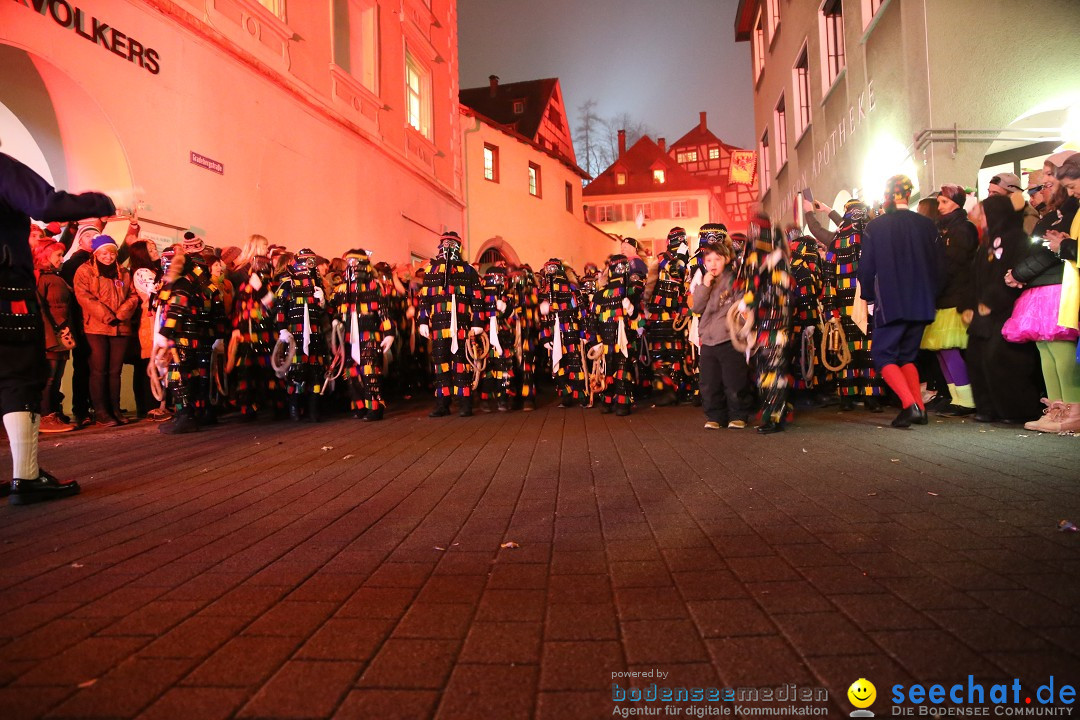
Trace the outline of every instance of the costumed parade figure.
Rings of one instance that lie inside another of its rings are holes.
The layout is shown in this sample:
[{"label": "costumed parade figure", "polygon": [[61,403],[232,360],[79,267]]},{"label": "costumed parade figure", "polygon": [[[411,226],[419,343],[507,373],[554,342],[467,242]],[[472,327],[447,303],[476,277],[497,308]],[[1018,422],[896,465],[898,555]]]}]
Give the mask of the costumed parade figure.
[{"label": "costumed parade figure", "polygon": [[561,407],[566,408],[579,404],[587,403],[586,368],[582,342],[583,324],[583,314],[577,287],[570,279],[567,269],[560,259],[552,258],[543,267],[539,309],[541,321],[540,342],[548,349],[551,356],[551,369]]},{"label": "costumed parade figure", "polygon": [[539,344],[540,317],[539,312],[539,292],[534,274],[530,266],[526,264],[511,271],[509,277],[509,301],[515,308],[513,323],[515,341],[513,356],[515,366],[514,370],[515,406],[528,411],[535,410],[536,386],[535,379],[536,355]]},{"label": "costumed parade figure", "polygon": [[687,328],[689,320],[685,280],[688,272],[689,249],[685,230],[679,226],[671,229],[667,237],[667,250],[661,254],[657,266],[657,278],[647,302],[646,338],[652,363],[652,387],[654,395],[653,401],[656,406],[668,406],[689,398],[691,391],[687,367]]},{"label": "costumed parade figure", "polygon": [[823,340],[823,334],[819,328],[822,293],[822,285],[819,267],[820,258],[814,238],[807,236],[799,236],[790,243],[791,255],[790,266],[796,289],[792,315],[793,321],[791,337],[796,347],[793,390],[812,390],[817,386],[818,348]]},{"label": "costumed parade figure", "polygon": [[404,302],[404,320],[400,328],[402,339],[399,362],[400,380],[402,396],[406,399],[429,392],[431,388],[430,369],[430,341],[419,334],[419,321],[423,283],[423,269],[421,268],[410,278],[404,278],[405,293]]},{"label": "costumed parade figure", "polygon": [[754,249],[748,255],[743,269],[746,285],[742,306],[753,318],[752,348],[755,360],[754,365],[762,408],[762,424],[757,428],[759,433],[767,434],[783,430],[788,412],[787,397],[791,381],[789,369],[790,363],[791,316],[794,285],[789,269],[786,241],[780,231],[773,228],[767,217],[757,216],[750,223],[749,241]]},{"label": "costumed parade figure", "polygon": [[236,396],[242,419],[246,421],[255,421],[259,407],[273,408],[275,416],[284,415],[285,393],[283,385],[273,370],[271,362],[277,331],[274,307],[275,299],[270,261],[261,255],[251,258],[249,278],[239,285],[233,317],[233,329],[228,350],[226,371],[234,371]]},{"label": "costumed parade figure", "polygon": [[[274,353],[274,369],[287,383],[290,416],[295,422],[304,417],[313,422],[320,420],[320,400],[326,378],[328,349],[324,329],[326,319],[325,294],[316,267],[316,257],[313,251],[305,248],[298,251],[282,277],[276,292],[276,322],[279,330],[278,343]],[[284,350],[284,359],[279,355]]]},{"label": "costumed parade figure", "polygon": [[854,199],[846,202],[844,215],[840,218],[832,217],[838,230],[830,237],[811,212],[806,212],[806,221],[814,236],[827,247],[821,267],[825,319],[838,318],[841,323],[847,346],[848,363],[836,375],[842,410],[851,410],[856,401],[862,400],[868,410],[879,411],[883,388],[871,357],[873,328],[873,318],[866,316],[861,296],[856,304],[858,266],[862,250],[862,236],[870,215],[866,204]]},{"label": "costumed parade figure", "polygon": [[334,334],[343,338],[339,352],[344,373],[347,377],[352,409],[355,417],[371,422],[383,420],[385,405],[382,395],[383,357],[394,341],[393,326],[386,313],[384,302],[392,301],[393,296],[381,284],[370,262],[368,251],[354,248],[345,254],[346,265],[342,283],[335,290],[331,305],[335,309]]},{"label": "costumed parade figure", "polygon": [[589,319],[591,325],[588,338],[589,358],[603,357],[605,374],[601,411],[622,416],[629,415],[632,409],[635,368],[638,358],[640,335],[644,327],[644,318],[641,306],[642,296],[637,282],[633,279],[630,264],[626,256],[618,254],[609,257],[607,266],[608,282],[594,296]]},{"label": "costumed parade figure", "polygon": [[483,330],[476,316],[482,301],[480,279],[475,269],[461,258],[461,239],[456,232],[447,232],[441,238],[437,257],[426,266],[420,301],[419,333],[422,337],[431,339],[431,354],[434,367],[434,379],[436,406],[430,417],[449,416],[452,396],[457,396],[460,402],[459,415],[465,418],[472,415],[472,374],[467,355],[467,339],[469,334],[480,334]]},{"label": "costumed parade figure", "polygon": [[483,358],[474,355],[474,367],[478,362],[483,369],[478,375],[478,389],[481,399],[486,403],[494,400],[500,413],[510,410],[510,402],[514,394],[514,362],[515,332],[513,323],[517,308],[513,304],[508,292],[508,274],[506,268],[492,265],[485,274],[483,281],[483,301],[478,310],[478,317],[484,329],[483,333],[470,341],[486,351]]},{"label": "costumed parade figure", "polygon": [[400,336],[406,323],[407,295],[406,283],[402,281],[388,262],[377,262],[374,267],[378,290],[381,296],[380,307],[383,316],[388,319],[392,327],[391,335],[394,339],[383,352],[383,372],[381,380],[381,390],[384,397],[396,398],[402,396],[402,378],[405,366],[404,338]]}]

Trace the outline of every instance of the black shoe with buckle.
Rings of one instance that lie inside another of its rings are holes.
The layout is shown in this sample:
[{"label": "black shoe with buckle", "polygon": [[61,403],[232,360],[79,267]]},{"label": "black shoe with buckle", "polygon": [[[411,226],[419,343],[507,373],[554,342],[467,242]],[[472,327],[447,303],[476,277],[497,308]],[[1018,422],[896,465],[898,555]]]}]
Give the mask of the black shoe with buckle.
[{"label": "black shoe with buckle", "polygon": [[891,423],[892,427],[901,428],[905,428],[909,427],[913,424],[928,425],[928,417],[926,411],[914,403],[910,406],[902,409],[901,411]]},{"label": "black shoe with buckle", "polygon": [[63,483],[47,472],[39,469],[39,476],[32,480],[14,479],[10,486],[10,504],[15,505],[31,504],[59,499],[79,494],[81,489],[78,483],[74,481]]}]

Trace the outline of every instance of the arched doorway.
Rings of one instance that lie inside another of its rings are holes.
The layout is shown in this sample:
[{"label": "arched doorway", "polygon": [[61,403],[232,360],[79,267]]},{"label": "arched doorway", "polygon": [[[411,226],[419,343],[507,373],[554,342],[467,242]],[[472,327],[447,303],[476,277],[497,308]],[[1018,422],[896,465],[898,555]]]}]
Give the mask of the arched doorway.
[{"label": "arched doorway", "polygon": [[481,245],[477,258],[477,263],[482,273],[492,265],[501,262],[509,266],[522,264],[519,255],[501,236],[496,236],[487,240]]}]

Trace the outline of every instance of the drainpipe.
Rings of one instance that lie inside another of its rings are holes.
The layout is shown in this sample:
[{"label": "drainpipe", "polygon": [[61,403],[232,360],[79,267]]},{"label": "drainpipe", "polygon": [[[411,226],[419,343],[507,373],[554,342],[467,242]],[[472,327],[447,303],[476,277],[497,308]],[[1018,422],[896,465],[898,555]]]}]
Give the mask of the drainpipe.
[{"label": "drainpipe", "polygon": [[479,118],[474,116],[474,127],[464,130],[462,148],[464,172],[465,213],[464,244],[466,257],[471,257],[470,251],[471,247],[471,204],[469,200],[468,144],[467,136],[478,132],[481,124]]}]

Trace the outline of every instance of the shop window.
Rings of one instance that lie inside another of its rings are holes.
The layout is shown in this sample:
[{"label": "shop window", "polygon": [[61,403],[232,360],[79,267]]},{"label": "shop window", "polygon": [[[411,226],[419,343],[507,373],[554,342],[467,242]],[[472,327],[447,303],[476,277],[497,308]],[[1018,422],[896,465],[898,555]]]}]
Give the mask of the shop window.
[{"label": "shop window", "polygon": [[842,0],[827,0],[822,6],[819,20],[820,44],[822,55],[822,71],[823,94],[827,92],[835,83],[846,64],[844,25],[844,19],[842,11]]},{"label": "shop window", "polygon": [[334,26],[333,45],[334,63],[345,71],[373,93],[378,93],[379,58],[378,35],[378,6],[371,0],[334,0],[333,7],[334,16],[333,21]]},{"label": "shop window", "polygon": [[428,140],[432,139],[431,119],[432,115],[432,96],[430,71],[416,60],[410,52],[406,51],[406,96],[407,118],[408,123]]},{"label": "shop window", "polygon": [[483,151],[484,163],[484,175],[485,179],[493,182],[499,182],[499,147],[485,143]]}]

